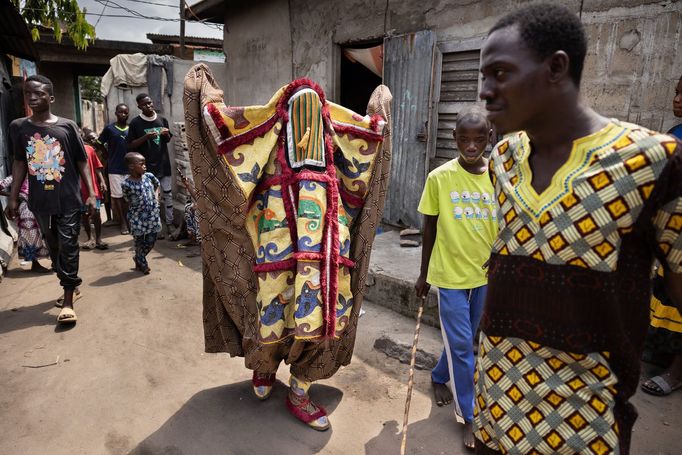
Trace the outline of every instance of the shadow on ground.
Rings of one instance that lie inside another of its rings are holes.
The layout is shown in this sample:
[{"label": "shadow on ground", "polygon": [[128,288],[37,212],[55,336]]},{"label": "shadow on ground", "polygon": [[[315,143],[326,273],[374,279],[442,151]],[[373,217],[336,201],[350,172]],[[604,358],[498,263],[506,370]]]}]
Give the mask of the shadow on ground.
[{"label": "shadow on ground", "polygon": [[47,313],[55,306],[55,300],[50,300],[39,304],[30,306],[20,306],[0,312],[0,334],[2,334],[31,327],[50,325],[55,325],[56,321],[56,314]]},{"label": "shadow on ground", "polygon": [[[408,424],[406,453],[415,454],[434,455],[420,445],[425,441],[438,440],[440,447],[449,448],[443,452],[451,454],[470,453],[465,451],[461,436],[462,425],[456,424],[453,412],[453,405],[438,409],[433,403],[429,416],[425,419]],[[402,421],[391,420],[383,423],[383,427],[380,433],[365,444],[365,455],[399,454],[402,440]],[[451,423],[452,432],[443,433],[443,426],[435,422],[444,418]]]},{"label": "shadow on ground", "polygon": [[[272,395],[267,401],[259,402],[252,393],[250,380],[205,390],[196,394],[175,414],[156,431],[140,443],[130,454],[135,455],[178,455],[224,453],[235,455],[267,454],[274,453],[285,455],[309,455],[320,453],[329,441],[333,430],[318,432],[307,427],[289,414],[284,404],[287,388],[278,380]],[[323,385],[315,385],[311,391],[316,402],[327,410],[333,423],[333,411],[338,406],[343,394],[339,389]]]}]

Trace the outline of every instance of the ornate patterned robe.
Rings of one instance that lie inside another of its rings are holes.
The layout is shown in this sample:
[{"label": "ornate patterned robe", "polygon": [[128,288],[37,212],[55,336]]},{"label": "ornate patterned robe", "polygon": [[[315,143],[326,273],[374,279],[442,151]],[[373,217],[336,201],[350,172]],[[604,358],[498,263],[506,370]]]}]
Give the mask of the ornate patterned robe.
[{"label": "ornate patterned robe", "polygon": [[282,358],[300,370],[291,372],[310,381],[329,376],[350,360],[373,235],[380,217],[388,178],[390,155],[390,92],[382,85],[375,90],[366,115],[360,115],[326,100],[323,91],[313,82],[302,78],[281,88],[265,106],[235,107],[225,105],[206,65],[196,65],[187,76],[185,92],[186,122],[192,169],[198,185],[200,227],[205,268],[204,321],[207,351],[245,355],[247,366],[260,372],[272,372]]}]

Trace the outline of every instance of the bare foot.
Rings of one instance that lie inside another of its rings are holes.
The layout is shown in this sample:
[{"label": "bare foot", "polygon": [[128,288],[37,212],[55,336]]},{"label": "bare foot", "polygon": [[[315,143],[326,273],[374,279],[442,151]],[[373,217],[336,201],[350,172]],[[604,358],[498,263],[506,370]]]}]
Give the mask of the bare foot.
[{"label": "bare foot", "polygon": [[434,398],[438,407],[450,404],[453,400],[453,396],[451,391],[447,384],[437,383],[432,381],[432,385],[434,393]]},{"label": "bare foot", "polygon": [[473,432],[473,427],[471,422],[463,424],[463,443],[465,447],[470,450],[474,450],[475,446],[475,438]]}]

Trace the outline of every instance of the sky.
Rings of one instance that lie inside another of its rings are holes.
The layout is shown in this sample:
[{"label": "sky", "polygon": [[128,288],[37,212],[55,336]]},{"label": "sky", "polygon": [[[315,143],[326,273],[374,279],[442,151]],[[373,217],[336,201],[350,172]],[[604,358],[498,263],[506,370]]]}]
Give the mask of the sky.
[{"label": "sky", "polygon": [[[87,10],[87,21],[95,27],[97,39],[151,43],[146,37],[146,33],[152,33],[170,35],[179,35],[180,31],[179,14],[179,0],[146,0],[142,1],[134,0],[77,0],[80,7]],[[215,24],[206,25],[194,22],[186,22],[185,35],[190,36],[216,38],[223,39],[222,26],[219,30]],[[134,18],[134,12],[148,18],[166,18],[173,19],[173,21],[166,21]],[[187,0],[190,6],[199,0]],[[115,15],[122,15],[127,17],[109,17]]]}]

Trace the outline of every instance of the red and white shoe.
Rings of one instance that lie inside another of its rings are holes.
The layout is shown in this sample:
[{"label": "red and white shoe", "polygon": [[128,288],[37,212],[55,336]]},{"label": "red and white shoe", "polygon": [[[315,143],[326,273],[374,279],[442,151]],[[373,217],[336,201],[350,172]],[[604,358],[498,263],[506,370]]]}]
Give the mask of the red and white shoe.
[{"label": "red and white shoe", "polygon": [[297,404],[293,403],[287,393],[286,402],[287,409],[298,419],[317,431],[327,431],[331,426],[326,411],[321,407],[315,404],[307,397],[302,397],[302,401]]}]

